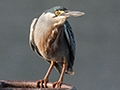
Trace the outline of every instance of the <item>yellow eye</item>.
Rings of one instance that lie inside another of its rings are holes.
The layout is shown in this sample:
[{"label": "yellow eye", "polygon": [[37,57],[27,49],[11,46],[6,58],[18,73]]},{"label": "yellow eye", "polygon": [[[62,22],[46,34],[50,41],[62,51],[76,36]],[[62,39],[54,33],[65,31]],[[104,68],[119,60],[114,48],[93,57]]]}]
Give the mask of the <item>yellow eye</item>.
[{"label": "yellow eye", "polygon": [[55,14],[58,15],[61,13],[59,11],[55,11]]}]

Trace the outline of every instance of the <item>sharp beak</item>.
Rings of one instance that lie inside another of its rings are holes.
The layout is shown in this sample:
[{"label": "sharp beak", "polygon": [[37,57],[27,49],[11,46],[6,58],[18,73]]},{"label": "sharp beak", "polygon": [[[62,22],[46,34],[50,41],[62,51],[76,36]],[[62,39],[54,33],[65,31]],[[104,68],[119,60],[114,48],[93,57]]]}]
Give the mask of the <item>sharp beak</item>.
[{"label": "sharp beak", "polygon": [[66,11],[62,13],[61,16],[72,17],[76,17],[81,16],[85,14],[84,12],[76,11]]}]

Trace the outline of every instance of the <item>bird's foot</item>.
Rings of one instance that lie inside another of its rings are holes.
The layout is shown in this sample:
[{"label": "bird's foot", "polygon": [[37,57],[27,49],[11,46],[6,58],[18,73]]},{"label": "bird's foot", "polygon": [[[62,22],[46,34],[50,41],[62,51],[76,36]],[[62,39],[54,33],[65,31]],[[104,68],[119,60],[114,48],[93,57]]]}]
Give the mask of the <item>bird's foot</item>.
[{"label": "bird's foot", "polygon": [[37,81],[37,87],[40,88],[47,88],[47,85],[48,79],[39,79],[41,80]]},{"label": "bird's foot", "polygon": [[60,81],[56,81],[58,82],[53,83],[52,88],[61,88],[61,86],[62,82]]}]

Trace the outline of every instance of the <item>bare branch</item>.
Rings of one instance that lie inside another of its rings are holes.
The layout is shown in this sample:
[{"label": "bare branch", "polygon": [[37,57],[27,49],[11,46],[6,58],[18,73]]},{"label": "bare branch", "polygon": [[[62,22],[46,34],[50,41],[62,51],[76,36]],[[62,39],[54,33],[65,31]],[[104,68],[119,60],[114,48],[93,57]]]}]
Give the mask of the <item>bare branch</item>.
[{"label": "bare branch", "polygon": [[[0,80],[0,89],[1,90],[1,88],[34,88],[38,89],[37,86],[37,82],[35,81],[14,81],[6,80],[8,81],[4,80]],[[52,84],[54,83],[49,82],[47,83],[47,87],[48,88],[44,89],[43,88],[39,90],[76,90],[75,87],[67,84],[63,84],[61,85],[61,89],[57,89],[56,87],[56,89],[52,89]],[[14,90],[15,89],[13,89],[13,90]]]}]

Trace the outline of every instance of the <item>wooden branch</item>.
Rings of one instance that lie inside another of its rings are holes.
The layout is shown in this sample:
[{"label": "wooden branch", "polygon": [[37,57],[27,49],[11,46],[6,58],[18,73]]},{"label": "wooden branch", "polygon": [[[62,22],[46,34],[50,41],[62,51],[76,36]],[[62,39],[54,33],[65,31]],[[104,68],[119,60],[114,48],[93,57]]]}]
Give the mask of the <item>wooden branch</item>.
[{"label": "wooden branch", "polygon": [[[0,90],[3,88],[10,88],[11,89],[12,87],[12,90],[17,90],[16,89],[17,88],[28,88],[28,89],[32,88],[36,89],[34,88],[38,89],[37,86],[37,82],[35,81],[14,81],[6,80],[8,81],[4,80],[0,80]],[[67,84],[63,84],[61,85],[61,89],[56,89],[58,88],[52,89],[52,84],[54,83],[48,82],[47,84],[47,88],[42,88],[39,90],[76,90],[75,87]],[[14,88],[15,88],[15,89],[14,89]]]}]

